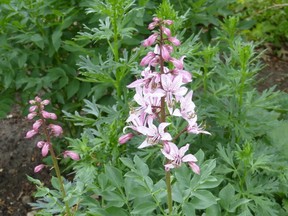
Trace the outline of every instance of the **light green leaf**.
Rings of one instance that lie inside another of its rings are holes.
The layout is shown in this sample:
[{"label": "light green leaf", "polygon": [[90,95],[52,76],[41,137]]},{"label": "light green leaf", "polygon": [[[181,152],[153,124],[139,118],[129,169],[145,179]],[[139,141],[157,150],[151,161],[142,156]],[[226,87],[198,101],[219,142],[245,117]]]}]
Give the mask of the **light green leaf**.
[{"label": "light green leaf", "polygon": [[143,175],[141,176],[147,176],[149,172],[149,169],[146,163],[136,155],[134,158],[134,161],[137,171]]},{"label": "light green leaf", "polygon": [[121,161],[124,165],[133,170],[134,169],[135,169],[134,165],[131,159],[127,158],[120,158]]},{"label": "light green leaf", "polygon": [[192,203],[195,209],[205,209],[217,203],[216,201],[216,197],[209,191],[205,190],[197,190],[199,191],[194,191],[192,194],[193,196],[190,202],[188,203]]},{"label": "light green leaf", "polygon": [[118,188],[121,188],[123,186],[124,182],[121,171],[120,170],[108,165],[105,166],[105,171],[108,178],[112,185]]},{"label": "light green leaf", "polygon": [[231,203],[232,202],[234,201],[235,190],[233,186],[229,183],[219,192],[220,203],[224,209],[228,210]]},{"label": "light green leaf", "polygon": [[151,215],[152,212],[156,209],[156,205],[155,203],[151,201],[147,201],[143,200],[143,202],[141,202],[135,205],[133,211],[131,212],[132,214],[141,215]]}]

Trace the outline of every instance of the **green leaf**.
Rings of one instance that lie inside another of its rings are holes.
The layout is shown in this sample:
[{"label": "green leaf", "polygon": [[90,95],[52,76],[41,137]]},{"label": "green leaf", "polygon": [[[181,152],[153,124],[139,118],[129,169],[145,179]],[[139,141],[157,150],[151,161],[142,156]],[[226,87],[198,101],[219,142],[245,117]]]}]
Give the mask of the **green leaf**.
[{"label": "green leaf", "polygon": [[215,204],[211,206],[206,209],[205,214],[206,212],[205,216],[221,216],[221,209],[219,205],[217,204]]},{"label": "green leaf", "polygon": [[68,86],[66,88],[68,89],[66,90],[68,99],[69,99],[76,94],[76,93],[79,89],[80,83],[77,79],[73,79],[73,80],[69,82]]},{"label": "green leaf", "polygon": [[185,216],[196,216],[195,211],[195,209],[192,203],[184,203],[183,208],[183,212]]},{"label": "green leaf", "polygon": [[124,165],[133,170],[134,169],[135,169],[134,165],[131,159],[127,158],[120,158],[121,161]]},{"label": "green leaf", "polygon": [[192,206],[196,209],[205,209],[217,203],[216,201],[216,197],[209,191],[205,190],[197,190],[199,191],[194,191],[192,194],[193,196],[190,202],[188,202],[194,205]]},{"label": "green leaf", "polygon": [[113,215],[117,216],[115,215],[120,216],[127,216],[129,215],[127,211],[122,208],[112,206],[112,207],[107,208],[106,210],[109,214],[109,215],[113,216]]},{"label": "green leaf", "polygon": [[244,198],[243,198],[238,200],[237,200],[232,203],[230,203],[229,212],[235,212],[238,207],[244,204],[246,204],[252,200]]},{"label": "green leaf", "polygon": [[147,201],[143,200],[143,202],[141,202],[135,205],[134,208],[131,213],[133,214],[140,215],[151,215],[152,212],[156,209],[156,205],[155,203],[151,201]]},{"label": "green leaf", "polygon": [[231,203],[232,202],[234,201],[235,190],[233,186],[229,183],[219,192],[220,203],[221,205],[224,209],[228,210]]},{"label": "green leaf", "polygon": [[58,178],[57,178],[53,176],[52,175],[51,182],[51,183],[53,187],[54,188],[58,190],[60,190],[59,182]]},{"label": "green leaf", "polygon": [[110,203],[111,206],[116,205],[114,206],[118,205],[116,206],[121,207],[125,204],[125,201],[122,195],[117,191],[104,191],[100,194],[102,195],[104,200],[111,202],[113,202],[113,205]]},{"label": "green leaf", "polygon": [[40,186],[44,185],[43,184],[40,180],[36,179],[33,178],[27,175],[27,179],[34,184]]},{"label": "green leaf", "polygon": [[106,165],[105,168],[105,172],[108,178],[112,185],[118,188],[121,188],[123,186],[124,182],[121,171],[120,170],[108,165]]},{"label": "green leaf", "polygon": [[52,43],[55,50],[55,51],[59,51],[58,50],[61,44],[61,42],[62,30],[61,32],[58,28],[57,30],[53,32],[52,37]]},{"label": "green leaf", "polygon": [[148,175],[149,173],[149,169],[146,163],[136,155],[134,158],[134,161],[137,171],[142,174],[143,177]]},{"label": "green leaf", "polygon": [[43,50],[44,48],[44,41],[41,35],[39,34],[36,34],[32,35],[30,39],[31,39],[31,41],[35,43],[39,48]]}]

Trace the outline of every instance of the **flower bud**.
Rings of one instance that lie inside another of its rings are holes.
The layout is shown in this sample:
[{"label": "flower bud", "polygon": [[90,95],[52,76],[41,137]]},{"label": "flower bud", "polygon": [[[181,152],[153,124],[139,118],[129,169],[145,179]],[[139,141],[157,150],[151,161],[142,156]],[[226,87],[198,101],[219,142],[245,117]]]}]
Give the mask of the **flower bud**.
[{"label": "flower bud", "polygon": [[35,112],[37,109],[37,107],[38,106],[34,105],[30,107],[29,110],[30,113]]},{"label": "flower bud", "polygon": [[60,136],[63,132],[63,130],[61,126],[53,124],[50,124],[48,127],[48,129],[50,129],[52,134],[56,137]]},{"label": "flower bud", "polygon": [[181,42],[175,37],[169,37],[168,40],[176,46],[182,45],[181,44]]},{"label": "flower bud", "polygon": [[39,164],[41,165],[37,165],[34,169],[34,173],[37,173],[41,171],[45,166],[44,164]]},{"label": "flower bud", "polygon": [[129,134],[125,134],[121,136],[118,140],[119,143],[121,144],[125,144],[127,142],[134,136],[133,133],[127,133]]},{"label": "flower bud", "polygon": [[41,126],[43,122],[43,120],[41,119],[37,119],[39,120],[36,120],[32,127],[33,127],[33,130],[38,131],[38,130]]},{"label": "flower bud", "polygon": [[31,120],[38,114],[35,112],[31,112],[33,113],[29,113],[27,116],[27,119]]},{"label": "flower bud", "polygon": [[53,120],[57,119],[57,117],[55,113],[50,113],[44,110],[41,112],[41,113],[43,117],[43,118],[48,119],[53,119]]},{"label": "flower bud", "polygon": [[71,151],[67,150],[63,152],[63,154],[64,158],[69,157],[73,160],[80,160],[80,158],[79,154],[76,154],[78,153]]},{"label": "flower bud", "polygon": [[42,148],[46,142],[44,141],[38,141],[36,145],[38,148]]},{"label": "flower bud", "polygon": [[163,45],[165,46],[163,46],[160,48],[162,52],[163,53],[161,53],[164,60],[167,61],[169,60],[170,56],[170,54],[167,46]]},{"label": "flower bud", "polygon": [[155,56],[156,56],[155,53],[151,52],[148,52],[146,56],[141,60],[140,65],[143,66],[144,66],[150,63]]},{"label": "flower bud", "polygon": [[171,33],[170,29],[166,28],[167,27],[162,26],[162,30],[164,34],[168,36],[168,38],[171,37]]},{"label": "flower bud", "polygon": [[46,157],[49,151],[50,145],[49,143],[45,142],[42,148],[41,152],[43,157]]},{"label": "flower bud", "polygon": [[36,96],[35,99],[36,102],[41,103],[42,99],[40,97]]},{"label": "flower bud", "polygon": [[51,102],[50,101],[46,99],[47,100],[42,101],[41,104],[43,105],[47,105]]},{"label": "flower bud", "polygon": [[156,40],[158,36],[158,33],[155,33],[150,36],[145,40],[144,41],[142,44],[144,47],[147,47],[152,45]]},{"label": "flower bud", "polygon": [[28,139],[31,138],[39,132],[33,129],[29,131],[25,134],[27,135],[24,137]]},{"label": "flower bud", "polygon": [[163,23],[168,25],[172,25],[173,23],[173,21],[171,20],[164,20]]}]

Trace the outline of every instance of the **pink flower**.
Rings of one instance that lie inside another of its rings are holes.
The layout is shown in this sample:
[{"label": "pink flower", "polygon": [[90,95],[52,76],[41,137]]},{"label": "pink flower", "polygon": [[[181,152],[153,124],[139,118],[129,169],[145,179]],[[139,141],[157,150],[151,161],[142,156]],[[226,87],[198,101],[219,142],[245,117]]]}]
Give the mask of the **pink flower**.
[{"label": "pink flower", "polygon": [[165,166],[165,170],[168,171],[171,169],[176,168],[181,166],[181,164],[187,162],[192,170],[197,174],[200,174],[200,169],[196,163],[194,162],[197,162],[197,158],[194,155],[190,154],[185,155],[185,154],[189,148],[189,144],[187,144],[179,149],[178,148],[174,143],[170,142],[166,143],[169,147],[169,152],[165,151],[165,148],[160,151],[164,154],[163,155],[170,161],[168,163],[163,166]]},{"label": "pink flower", "polygon": [[145,40],[144,41],[142,44],[144,47],[147,47],[152,45],[156,40],[158,36],[158,33],[155,33],[150,36]]},{"label": "pink flower", "polygon": [[37,131],[33,129],[29,131],[26,133],[26,134],[25,138],[29,139],[27,138],[31,138],[35,135],[38,134],[38,131]]},{"label": "pink flower", "polygon": [[168,25],[172,25],[173,23],[173,21],[171,20],[164,20],[163,23]]},{"label": "pink flower", "polygon": [[41,165],[37,165],[34,169],[34,172],[37,173],[41,171],[45,166],[44,164],[39,164]]},{"label": "pink flower", "polygon": [[169,60],[169,61],[173,63],[174,66],[178,69],[183,69],[184,65],[182,64],[184,64],[183,60],[185,57],[186,56],[182,56],[179,60],[171,57]]},{"label": "pink flower", "polygon": [[79,154],[76,153],[72,151],[67,150],[63,152],[63,154],[64,158],[69,157],[73,160],[80,160],[80,158]]},{"label": "pink flower", "polygon": [[50,147],[50,143],[46,142],[45,142],[42,148],[41,152],[43,157],[46,157],[48,154]]},{"label": "pink flower", "polygon": [[31,113],[36,111],[38,107],[35,105],[31,106],[29,109],[30,114]]},{"label": "pink flower", "polygon": [[36,115],[37,117],[37,113],[35,112],[31,112],[33,113],[29,113],[27,117],[27,119],[32,120]]},{"label": "pink flower", "polygon": [[155,17],[153,18],[153,22],[148,25],[148,29],[151,30],[152,30],[159,24],[160,20],[159,18]]},{"label": "pink flower", "polygon": [[143,66],[150,64],[153,59],[158,57],[156,55],[154,52],[148,52],[146,56],[141,60],[140,65]]},{"label": "pink flower", "polygon": [[35,131],[39,131],[38,130],[41,126],[43,122],[43,120],[41,119],[37,119],[39,120],[36,120],[32,127]]},{"label": "pink flower", "polygon": [[46,142],[44,141],[38,141],[36,145],[38,148],[42,148]]},{"label": "pink flower", "polygon": [[138,148],[142,148],[154,145],[159,143],[159,141],[168,141],[172,140],[172,138],[170,134],[164,131],[165,127],[166,127],[171,124],[170,123],[166,123],[164,122],[159,124],[158,129],[153,123],[153,119],[151,118],[149,119],[148,120],[148,127],[142,126],[137,127],[137,131],[142,134],[147,136],[147,137]]},{"label": "pink flower", "polygon": [[187,130],[188,133],[197,134],[201,134],[199,133],[210,135],[212,134],[210,133],[199,126],[198,127],[197,120],[197,116],[195,117],[188,122],[189,123],[186,130]]},{"label": "pink flower", "polygon": [[180,99],[180,111],[178,108],[174,110],[173,115],[176,116],[180,116],[184,118],[184,119],[188,121],[188,123],[192,121],[194,125],[194,119],[192,118],[196,118],[197,120],[197,117],[195,113],[195,105],[193,101],[192,100],[193,91],[191,89],[186,95],[186,96]]},{"label": "pink flower", "polygon": [[43,117],[43,118],[48,119],[53,119],[53,120],[57,119],[57,117],[55,113],[51,113],[44,110],[43,109],[41,113]]},{"label": "pink flower", "polygon": [[174,96],[177,102],[179,99],[185,95],[188,89],[185,87],[181,87],[182,83],[182,77],[179,75],[174,78],[172,75],[168,74],[161,74],[161,78],[163,90],[166,92],[166,100],[170,114],[172,112],[172,108],[174,104]]},{"label": "pink flower", "polygon": [[130,125],[123,128],[124,133],[127,128],[130,128],[135,131],[139,132],[138,129],[139,126],[142,126],[146,124],[146,121],[145,116],[141,115],[136,115],[135,113],[131,112],[130,113],[130,114],[127,120],[125,121],[131,124]]},{"label": "pink flower", "polygon": [[62,136],[63,131],[62,127],[58,125],[53,124],[49,124],[48,129],[50,129],[52,134],[56,137],[60,136],[61,134]]},{"label": "pink flower", "polygon": [[161,51],[162,58],[166,61],[168,61],[170,58],[170,54],[173,50],[173,47],[169,45],[166,44],[160,47]]},{"label": "pink flower", "polygon": [[47,105],[51,102],[50,101],[46,99],[47,100],[44,100],[40,103],[43,105]]},{"label": "pink flower", "polygon": [[168,38],[171,37],[171,33],[170,29],[166,28],[167,27],[162,26],[162,30],[164,34],[168,36]]},{"label": "pink flower", "polygon": [[168,40],[173,44],[176,46],[182,45],[181,44],[181,42],[175,37],[168,37]]},{"label": "pink flower", "polygon": [[118,140],[119,143],[121,144],[125,144],[127,142],[134,136],[133,133],[127,133],[129,134],[125,134],[121,136]]}]

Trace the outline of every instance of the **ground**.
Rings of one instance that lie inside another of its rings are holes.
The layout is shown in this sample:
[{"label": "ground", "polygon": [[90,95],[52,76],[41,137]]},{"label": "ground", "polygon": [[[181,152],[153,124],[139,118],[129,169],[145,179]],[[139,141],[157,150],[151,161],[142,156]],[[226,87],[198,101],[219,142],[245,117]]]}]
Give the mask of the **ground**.
[{"label": "ground", "polygon": [[[0,120],[0,216],[18,216],[33,215],[32,210],[27,203],[33,201],[33,192],[35,191],[35,187],[27,179],[26,174],[36,178],[48,181],[49,177],[48,171],[44,171],[40,173],[36,174],[33,171],[34,167],[41,161],[39,148],[35,147],[36,140],[28,140],[24,138],[25,134],[31,128],[31,123],[27,122],[17,111],[13,111],[7,118]],[[288,93],[288,59],[285,55],[278,55],[269,52],[264,56],[263,61],[268,65],[258,74],[259,83],[257,87],[259,91],[266,89],[276,84],[278,89]]]}]

